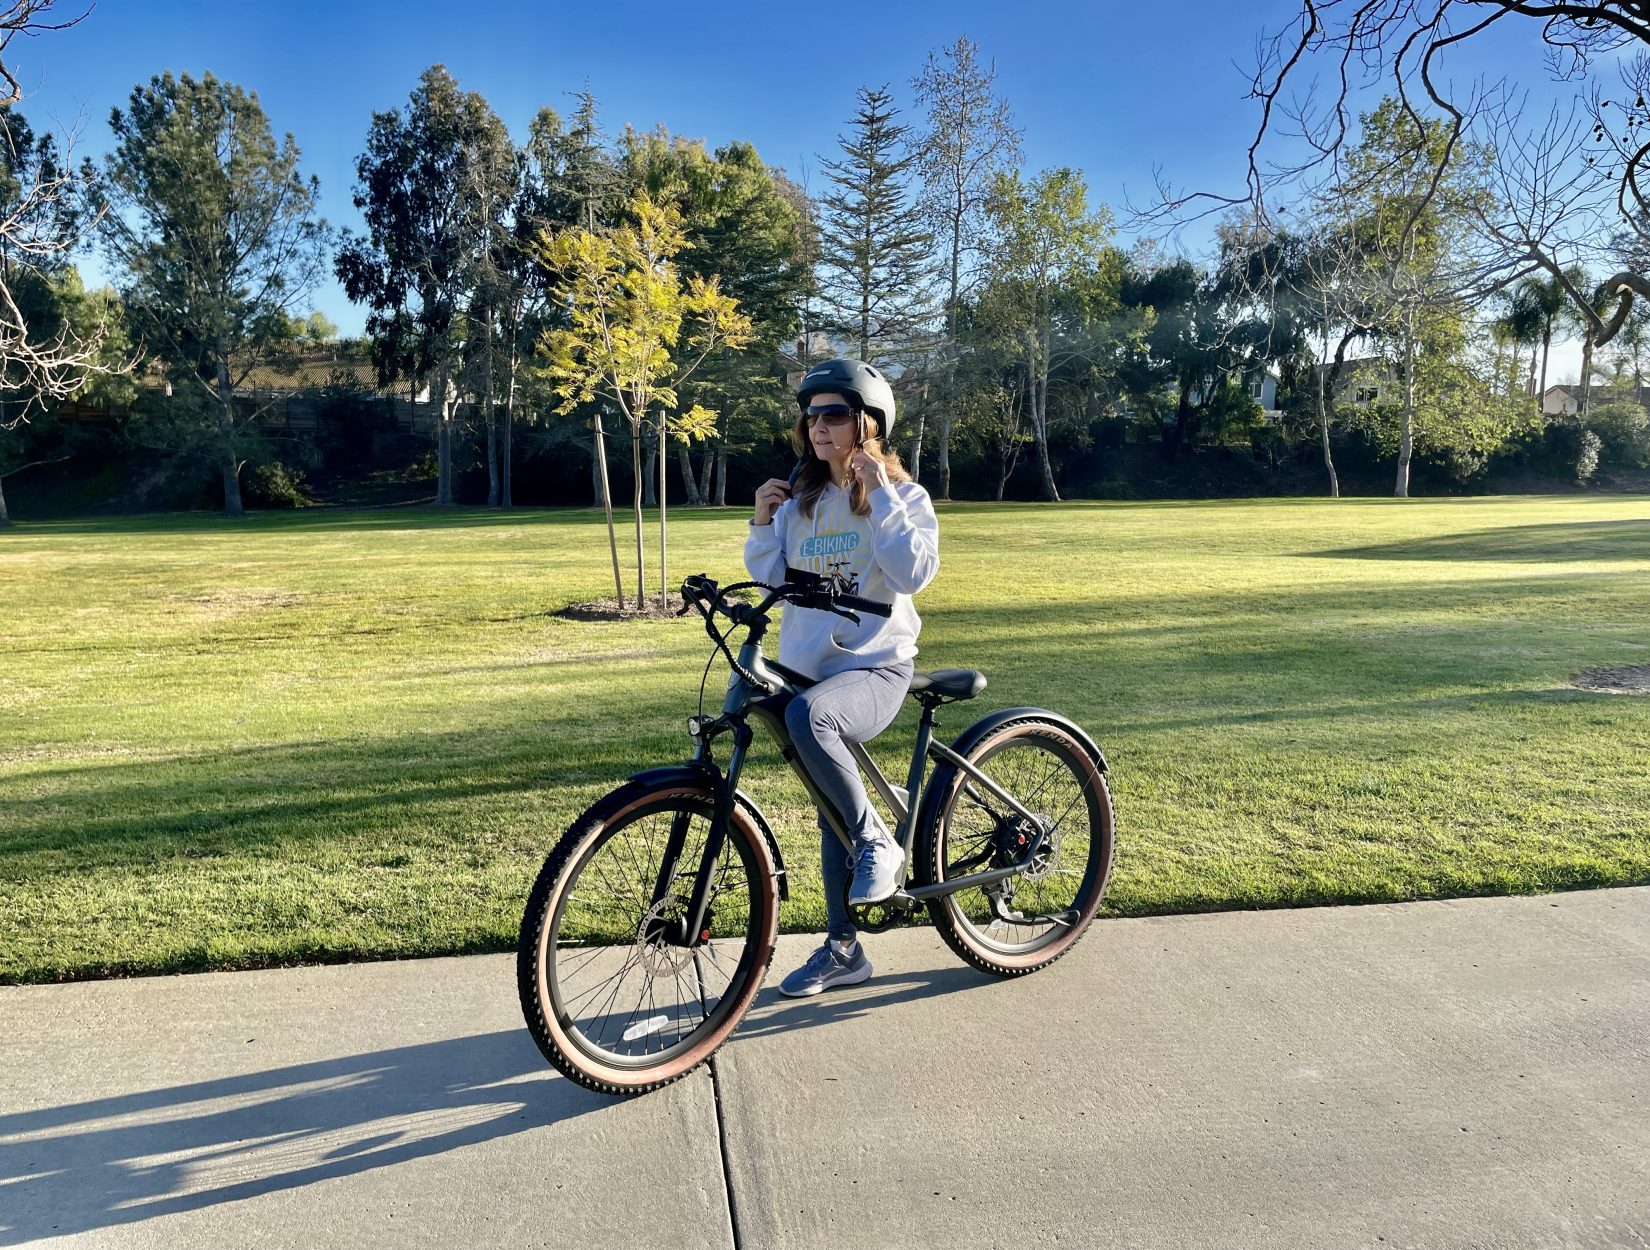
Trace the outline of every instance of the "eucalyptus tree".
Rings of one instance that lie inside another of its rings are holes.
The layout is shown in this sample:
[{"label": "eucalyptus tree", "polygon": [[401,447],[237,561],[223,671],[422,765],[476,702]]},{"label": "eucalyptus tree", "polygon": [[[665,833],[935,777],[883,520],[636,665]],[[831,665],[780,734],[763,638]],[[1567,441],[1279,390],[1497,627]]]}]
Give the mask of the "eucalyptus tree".
[{"label": "eucalyptus tree", "polygon": [[729,448],[746,440],[749,425],[771,434],[775,427],[788,428],[787,403],[773,363],[798,330],[798,305],[813,280],[807,264],[807,225],[794,201],[751,144],[734,141],[710,153],[701,141],[673,137],[662,131],[628,136],[622,145],[622,166],[653,201],[673,205],[682,216],[683,247],[674,259],[683,276],[715,280],[751,322],[751,341],[741,350],[725,345],[707,359],[685,388],[685,397],[719,413],[717,428],[707,440],[701,473],[694,475],[689,444],[678,441],[677,452],[686,495],[691,504],[724,501]]},{"label": "eucalyptus tree", "polygon": [[226,516],[244,516],[239,479],[257,410],[236,403],[236,394],[255,370],[277,364],[291,353],[290,315],[306,306],[324,271],[331,233],[319,214],[319,183],[299,172],[300,151],[290,132],[278,143],[256,95],[206,72],[200,79],[167,72],[134,89],[127,107],[110,115],[116,146],[106,159],[100,193],[107,208],[105,246],[123,294],[134,334],[185,392],[150,431],[174,447],[206,456],[221,473]]},{"label": "eucalyptus tree", "polygon": [[[587,90],[579,94],[577,108],[566,122],[552,107],[540,108],[531,122],[523,156],[511,241],[512,299],[508,317],[511,345],[506,393],[506,497],[508,501],[508,449],[520,382],[525,377],[536,391],[542,378],[531,368],[523,369],[546,334],[570,326],[570,310],[553,296],[558,276],[544,264],[543,239],[573,228],[592,232],[614,225],[624,201],[626,180],[600,124],[596,97]],[[616,584],[619,580],[604,404],[595,402],[580,412],[590,431],[594,503],[604,509]]]},{"label": "eucalyptus tree", "polygon": [[1014,125],[1007,103],[995,96],[996,63],[981,64],[978,46],[964,34],[937,55],[930,51],[922,73],[912,81],[917,104],[925,110],[925,125],[915,147],[922,188],[920,205],[941,249],[945,286],[944,364],[946,384],[939,410],[937,498],[950,499],[950,458],[960,314],[973,274],[964,266],[985,232],[987,199],[994,176],[1019,163],[1021,133]]},{"label": "eucalyptus tree", "polygon": [[991,298],[983,303],[980,315],[997,319],[1005,332],[1013,335],[1021,351],[1027,386],[1026,412],[1036,449],[1041,496],[1050,501],[1059,500],[1049,453],[1050,381],[1055,370],[1072,357],[1088,353],[1094,346],[1086,331],[1105,324],[1119,309],[1123,258],[1111,245],[1113,218],[1103,205],[1090,210],[1083,176],[1070,168],[1056,168],[1025,181],[1016,173],[999,173],[993,181],[988,210],[992,239],[988,274]]},{"label": "eucalyptus tree", "polygon": [[498,237],[496,216],[505,213],[513,195],[513,167],[506,128],[479,93],[463,91],[443,65],[424,71],[405,108],[374,113],[365,151],[356,162],[358,181],[353,198],[368,227],[365,237],[346,234],[335,268],[349,298],[369,308],[366,326],[380,380],[386,384],[402,378],[428,385],[437,408],[438,506],[454,503],[454,433],[459,409],[455,381],[472,328],[465,316],[488,281],[486,259]]},{"label": "eucalyptus tree", "polygon": [[[1329,215],[1351,233],[1366,261],[1362,280],[1370,328],[1395,370],[1405,394],[1399,416],[1394,494],[1408,496],[1424,370],[1459,356],[1468,338],[1467,324],[1484,263],[1473,224],[1484,194],[1483,165],[1488,153],[1476,145],[1457,142],[1448,125],[1413,117],[1396,98],[1387,98],[1363,116],[1359,142],[1344,155],[1345,174],[1320,191],[1334,200]],[[1449,446],[1448,429],[1433,420],[1420,436]]]}]

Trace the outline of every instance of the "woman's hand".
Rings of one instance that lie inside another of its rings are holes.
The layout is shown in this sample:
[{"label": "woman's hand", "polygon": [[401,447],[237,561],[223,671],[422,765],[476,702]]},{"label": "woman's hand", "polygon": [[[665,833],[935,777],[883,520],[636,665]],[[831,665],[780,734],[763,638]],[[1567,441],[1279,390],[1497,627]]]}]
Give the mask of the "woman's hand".
[{"label": "woman's hand", "polygon": [[856,450],[850,459],[850,467],[865,488],[867,495],[879,488],[889,485],[886,467],[881,460],[860,450]]},{"label": "woman's hand", "polygon": [[790,487],[785,479],[772,478],[762,484],[756,491],[754,523],[758,525],[769,524],[778,508],[790,497]]}]

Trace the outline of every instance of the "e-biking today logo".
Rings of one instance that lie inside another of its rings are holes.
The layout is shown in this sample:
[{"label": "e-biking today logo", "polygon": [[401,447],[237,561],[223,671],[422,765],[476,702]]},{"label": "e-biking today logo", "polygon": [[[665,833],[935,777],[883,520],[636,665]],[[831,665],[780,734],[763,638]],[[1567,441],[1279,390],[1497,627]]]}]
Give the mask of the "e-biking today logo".
[{"label": "e-biking today logo", "polygon": [[860,546],[860,533],[853,531],[806,537],[801,541],[800,554],[803,558],[819,558],[851,552]]}]

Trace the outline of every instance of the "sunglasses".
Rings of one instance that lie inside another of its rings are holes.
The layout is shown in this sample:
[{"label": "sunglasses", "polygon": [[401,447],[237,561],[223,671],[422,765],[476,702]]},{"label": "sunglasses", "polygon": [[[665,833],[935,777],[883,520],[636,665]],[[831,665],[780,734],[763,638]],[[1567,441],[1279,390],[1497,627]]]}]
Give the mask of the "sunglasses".
[{"label": "sunglasses", "polygon": [[807,408],[803,414],[804,423],[810,426],[816,421],[822,420],[827,427],[842,427],[849,423],[860,411],[846,404],[833,404]]}]

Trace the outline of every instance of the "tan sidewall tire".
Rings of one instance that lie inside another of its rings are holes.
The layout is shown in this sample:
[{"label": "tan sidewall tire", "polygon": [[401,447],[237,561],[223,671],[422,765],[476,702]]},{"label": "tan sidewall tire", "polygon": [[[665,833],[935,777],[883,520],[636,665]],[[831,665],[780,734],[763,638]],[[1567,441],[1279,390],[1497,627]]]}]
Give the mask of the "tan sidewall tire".
[{"label": "tan sidewall tire", "polygon": [[646,1092],[681,1078],[711,1056],[741,1022],[762,985],[776,947],[778,898],[774,860],[764,837],[741,805],[734,806],[729,836],[743,836],[752,853],[751,883],[755,888],[751,906],[758,913],[750,973],[721,1024],[667,1062],[643,1069],[612,1067],[589,1055],[562,1027],[553,1008],[546,976],[546,955],[554,916],[574,871],[608,827],[619,823],[640,807],[683,795],[699,799],[709,806],[713,799],[708,789],[676,786],[642,791],[592,827],[585,824],[586,816],[575,822],[570,838],[584,825],[584,831],[563,858],[557,877],[539,910],[534,951],[535,1023],[544,1032],[540,1047],[562,1072],[586,1087],[609,1093],[634,1094]]},{"label": "tan sidewall tire", "polygon": [[[1100,885],[1091,892],[1070,932],[1061,940],[1020,955],[981,949],[967,934],[968,922],[958,915],[954,896],[943,897],[931,907],[932,918],[943,939],[964,960],[975,967],[998,976],[1020,976],[1047,966],[1072,948],[1088,928],[1108,887],[1115,856],[1114,812],[1105,776],[1078,741],[1053,722],[1031,719],[1010,723],[986,735],[968,754],[969,763],[977,763],[983,752],[1011,739],[1035,736],[1060,739],[1071,759],[1084,770],[1086,783],[1092,784],[1099,812],[1099,827],[1090,836],[1103,837]],[[937,883],[944,881],[944,822],[966,775],[957,769],[947,786],[931,842],[931,879]]]}]

